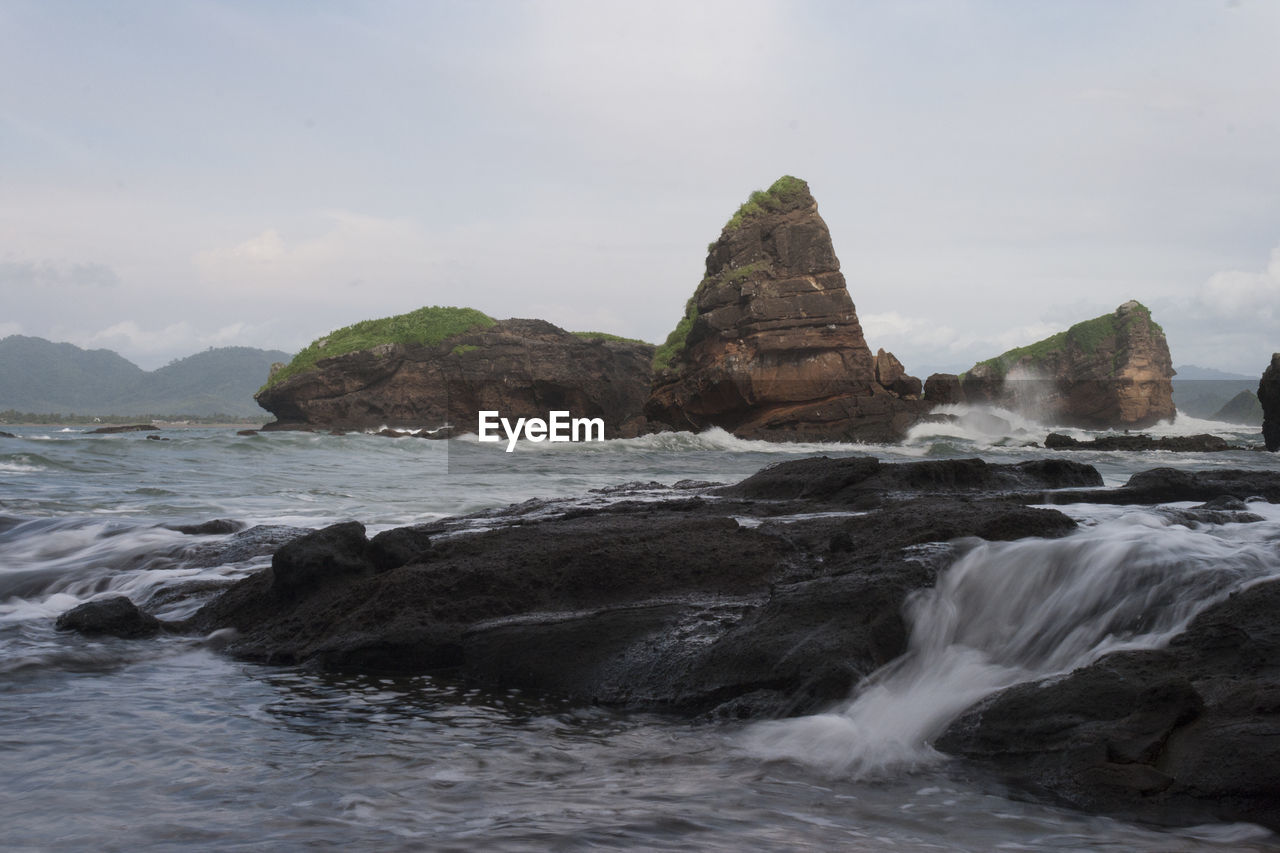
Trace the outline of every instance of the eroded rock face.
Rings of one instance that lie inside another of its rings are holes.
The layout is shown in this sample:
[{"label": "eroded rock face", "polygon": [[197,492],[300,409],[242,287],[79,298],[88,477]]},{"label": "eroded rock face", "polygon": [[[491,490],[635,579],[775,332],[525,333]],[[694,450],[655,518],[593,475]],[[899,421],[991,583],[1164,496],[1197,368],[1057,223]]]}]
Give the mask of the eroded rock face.
[{"label": "eroded rock face", "polygon": [[1274,353],[1269,365],[1264,372],[1259,384],[1257,395],[1263,410],[1262,430],[1266,449],[1273,452],[1280,449],[1280,353]]},{"label": "eroded rock face", "polygon": [[687,307],[686,318],[673,337],[687,327],[683,340],[676,340],[669,367],[658,372],[646,411],[650,419],[681,430],[720,426],[741,437],[780,440],[897,440],[926,408],[910,395],[919,395],[919,381],[906,376],[897,360],[887,353],[879,365],[867,346],[825,223],[805,182],[787,177],[756,197],[724,228],[718,240],[709,247],[705,276]]},{"label": "eroded rock face", "polygon": [[1172,394],[1173,367],[1164,334],[1143,305],[1131,300],[1118,307],[1114,313],[1083,322],[1040,342],[1010,351],[974,366],[963,377],[963,397],[966,402],[996,402],[1049,423],[1097,429],[1146,427],[1176,415]]},{"label": "eroded rock face", "polygon": [[272,384],[260,391],[255,399],[278,418],[267,429],[327,428],[374,429],[381,427],[434,428],[446,423],[454,424],[457,432],[476,432],[478,411],[497,410],[505,417],[545,417],[553,410],[570,411],[573,417],[603,418],[607,438],[639,435],[643,427],[643,405],[648,393],[653,348],[648,344],[581,338],[542,320],[513,319],[453,336],[434,346],[394,344],[320,360],[316,368]]}]

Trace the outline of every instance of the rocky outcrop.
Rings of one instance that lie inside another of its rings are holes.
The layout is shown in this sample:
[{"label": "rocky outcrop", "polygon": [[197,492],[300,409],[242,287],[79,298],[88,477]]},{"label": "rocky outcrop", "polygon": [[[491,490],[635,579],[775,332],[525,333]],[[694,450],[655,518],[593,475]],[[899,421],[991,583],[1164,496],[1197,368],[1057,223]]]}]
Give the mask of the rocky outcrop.
[{"label": "rocky outcrop", "polygon": [[1280,830],[1280,754],[1280,626],[1274,616],[1280,608],[1280,581],[1271,581],[1244,589],[1198,615],[1185,632],[1173,639],[1167,649],[1115,653],[1059,679],[1015,686],[986,699],[955,722],[935,745],[943,751],[981,761],[1020,788],[1088,811],[1179,825],[1220,821],[1249,821]]},{"label": "rocky outcrop", "polygon": [[141,611],[128,597],[120,594],[84,602],[59,616],[56,622],[56,629],[63,631],[73,631],[90,636],[112,636],[129,639],[154,636],[162,630],[162,623],[155,617]]},{"label": "rocky outcrop", "polygon": [[1280,449],[1280,353],[1275,353],[1260,380],[1257,396],[1263,410],[1262,430],[1266,449],[1273,452]]},{"label": "rocky outcrop", "polygon": [[85,431],[89,434],[116,434],[132,432],[157,432],[161,429],[151,424],[134,424],[128,425],[105,426]]},{"label": "rocky outcrop", "polygon": [[932,583],[939,563],[917,547],[969,536],[999,539],[1067,534],[1076,523],[1057,511],[1026,506],[1011,494],[1102,482],[1092,467],[1060,459],[996,466],[973,459],[890,465],[871,458],[822,459],[777,465],[731,488],[671,490],[665,501],[618,501],[603,507],[525,505],[506,523],[485,518],[496,530],[461,536],[448,521],[386,531],[368,539],[360,523],[341,523],[292,541],[277,551],[270,568],[239,582],[199,612],[186,628],[202,634],[228,627],[239,631],[228,652],[247,659],[345,669],[452,672],[478,682],[550,691],[587,702],[625,707],[757,716],[798,713],[846,696],[860,676],[896,657],[906,646],[902,604],[909,593]]},{"label": "rocky outcrop", "polygon": [[388,343],[322,359],[309,368],[269,383],[255,396],[259,403],[277,417],[266,429],[376,429],[382,427],[435,428],[452,423],[455,432],[476,432],[478,411],[497,410],[504,417],[547,417],[550,411],[569,411],[572,417],[603,418],[606,438],[635,436],[643,430],[643,407],[649,388],[653,347],[644,343],[575,335],[541,320],[512,319],[447,336],[439,344]]},{"label": "rocky outcrop", "polygon": [[1072,328],[1031,345],[1011,350],[995,358],[977,364],[961,377],[964,402],[994,402],[1049,423],[1095,429],[1146,427],[1175,415],[1171,383],[1174,372],[1163,330],[1152,319],[1149,309],[1134,300],[1120,305],[1114,313],[1076,324]]},{"label": "rocky outcrop", "polygon": [[806,183],[788,176],[753,196],[726,225],[708,251],[705,276],[686,306],[685,316],[656,355],[653,391],[645,410],[651,421],[679,429],[722,427],[740,437],[776,440],[816,440],[895,441],[926,410],[919,398],[919,380],[906,376],[901,364],[888,352],[874,358],[866,343],[828,232]]},{"label": "rocky outcrop", "polygon": [[1089,440],[1079,440],[1060,433],[1049,433],[1044,442],[1045,449],[1060,450],[1136,451],[1211,452],[1246,449],[1229,443],[1221,437],[1209,434],[1201,434],[1186,436],[1165,436],[1156,438],[1145,434],[1108,435]]},{"label": "rocky outcrop", "polygon": [[[219,637],[226,652],[241,659],[328,669],[450,674],[474,683],[551,692],[581,703],[724,718],[764,718],[808,713],[845,699],[863,677],[908,651],[907,603],[951,565],[988,541],[1062,537],[1077,531],[1076,521],[1043,503],[1206,501],[1202,506],[1161,508],[1175,525],[1258,523],[1245,499],[1280,502],[1280,472],[1158,469],[1134,475],[1124,488],[1106,489],[1094,468],[1059,456],[1006,465],[967,459],[888,464],[869,457],[818,458],[773,465],[733,486],[677,485],[656,501],[652,483],[633,501],[620,486],[605,503],[542,501],[368,535],[361,523],[345,522],[316,531],[250,528],[223,542],[193,542],[185,551],[214,547],[210,559],[226,562],[275,543],[271,567],[236,581],[183,623],[142,621],[141,629]],[[1240,562],[1207,570],[1205,587],[1152,589],[1149,571],[1121,584],[1140,593],[1117,615],[1099,598],[1112,639],[1147,629],[1160,610],[1219,597],[1164,649],[1122,652],[1040,683],[1018,685],[988,697],[953,722],[934,746],[979,763],[1036,797],[1095,811],[1160,822],[1255,821],[1277,829],[1280,755],[1280,582],[1239,583],[1266,577],[1265,548]],[[126,599],[104,599],[82,626],[66,613],[58,626],[88,631],[115,620],[105,610],[119,607],[126,636],[140,615]],[[1066,564],[1018,559],[1014,571],[1042,575],[1055,593]],[[1026,645],[1057,647],[1060,622],[1033,636],[1011,621]],[[1003,553],[1027,556],[1046,543],[1026,543]],[[1076,541],[1052,553],[1081,555]]]}]

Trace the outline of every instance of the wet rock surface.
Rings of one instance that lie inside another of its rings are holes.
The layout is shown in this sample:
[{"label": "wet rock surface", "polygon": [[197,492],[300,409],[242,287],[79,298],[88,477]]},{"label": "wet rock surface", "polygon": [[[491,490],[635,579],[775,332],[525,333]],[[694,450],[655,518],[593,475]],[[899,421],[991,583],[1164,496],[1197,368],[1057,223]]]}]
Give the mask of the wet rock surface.
[{"label": "wet rock surface", "polygon": [[89,636],[105,635],[128,639],[154,636],[162,630],[162,623],[157,618],[143,612],[126,596],[116,595],[86,602],[62,614],[56,621],[56,629],[63,631],[72,631]]},{"label": "wet rock surface", "polygon": [[1280,580],[1254,585],[1203,611],[1166,649],[1115,653],[1055,681],[1017,685],[986,699],[953,723],[936,745],[939,749],[980,762],[1031,795],[1095,812],[1175,825],[1220,821],[1249,821],[1280,830],[1280,621]]},{"label": "wet rock surface", "polygon": [[958,537],[1007,538],[1066,535],[1076,524],[1057,511],[1026,506],[1020,495],[1064,485],[1100,485],[1096,470],[1064,459],[1000,466],[969,460],[890,465],[855,457],[784,462],[730,488],[689,484],[660,501],[622,499],[597,507],[534,501],[488,515],[499,529],[461,535],[449,521],[392,530],[368,539],[359,523],[341,523],[293,540],[276,551],[271,568],[236,584],[192,618],[188,628],[205,632],[233,626],[241,634],[228,651],[246,659],[347,669],[410,671],[450,670],[481,683],[538,689],[606,705],[702,713],[732,701],[732,716],[754,709],[800,713],[846,696],[858,678],[902,653],[907,638],[901,603],[910,592],[930,585]]},{"label": "wet rock surface", "polygon": [[1055,450],[1147,451],[1158,450],[1181,452],[1217,452],[1246,449],[1229,443],[1221,437],[1209,434],[1202,434],[1186,436],[1166,436],[1157,438],[1144,434],[1109,435],[1082,441],[1060,433],[1051,433],[1045,439],[1044,448]]},{"label": "wet rock surface", "polygon": [[[174,629],[228,638],[224,651],[240,659],[338,670],[451,674],[477,684],[539,691],[586,704],[661,711],[705,719],[751,719],[813,713],[847,698],[862,678],[908,651],[907,601],[980,541],[1071,535],[1077,523],[1045,503],[1157,503],[1198,500],[1171,521],[1189,525],[1251,522],[1247,500],[1280,501],[1280,472],[1151,470],[1111,490],[1092,467],[1061,457],[1004,465],[969,459],[890,464],[863,456],[786,461],[733,485],[640,483],[597,492],[593,502],[539,501],[369,535],[358,521],[306,532],[291,528],[253,528],[188,546],[186,554],[212,560],[273,554],[271,566],[232,584]],[[1280,621],[1280,582],[1257,584],[1206,610],[1165,650],[1115,654],[1049,683],[1019,685],[990,697],[955,722],[937,745],[1035,796],[1089,810],[1163,822],[1247,819],[1277,828],[1275,767],[1280,767]]]}]

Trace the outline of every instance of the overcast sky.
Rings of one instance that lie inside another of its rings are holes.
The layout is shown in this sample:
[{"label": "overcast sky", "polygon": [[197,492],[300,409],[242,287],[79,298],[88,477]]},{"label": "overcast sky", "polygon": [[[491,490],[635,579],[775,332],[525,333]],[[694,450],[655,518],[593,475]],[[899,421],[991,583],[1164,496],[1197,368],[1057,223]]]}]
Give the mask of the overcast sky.
[{"label": "overcast sky", "polygon": [[338,326],[434,304],[474,306],[496,317],[541,317],[562,326],[662,341],[702,275],[706,246],[749,193],[788,173],[807,180],[827,221],[870,347],[893,350],[914,374],[958,369],[1138,298],[1166,329],[1174,361],[1258,375],[1280,345],[1280,8],[1273,0],[766,2],[758,0],[471,2],[63,2],[0,0],[0,330],[116,350],[147,369],[212,346],[243,345],[294,350]]}]

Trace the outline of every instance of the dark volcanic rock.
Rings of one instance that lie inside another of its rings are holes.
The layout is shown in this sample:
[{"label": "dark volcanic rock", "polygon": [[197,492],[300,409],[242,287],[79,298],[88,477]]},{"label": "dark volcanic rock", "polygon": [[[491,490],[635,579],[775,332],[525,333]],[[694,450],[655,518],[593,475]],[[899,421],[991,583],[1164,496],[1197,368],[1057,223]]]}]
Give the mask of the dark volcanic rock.
[{"label": "dark volcanic rock", "polygon": [[86,431],[89,434],[115,434],[131,432],[157,432],[161,429],[151,424],[134,424],[132,425],[105,426]]},{"label": "dark volcanic rock", "polygon": [[1273,452],[1280,449],[1280,353],[1275,353],[1260,380],[1257,396],[1263,410],[1262,430],[1266,449]]},{"label": "dark volcanic rock", "polygon": [[1032,794],[1091,811],[1168,824],[1190,824],[1217,821],[1249,821],[1280,830],[1280,621],[1280,581],[1255,585],[1204,611],[1165,650],[1114,653],[1059,680],[1015,686],[986,699],[953,723],[936,745],[943,751],[979,760]]},{"label": "dark volcanic rock", "polygon": [[646,412],[650,420],[677,428],[700,430],[716,425],[747,439],[896,441],[928,408],[918,398],[918,380],[906,376],[897,360],[885,353],[879,371],[863,334],[826,226],[806,183],[788,175],[752,198],[726,226],[708,252],[705,276],[686,306],[685,316],[659,353],[670,364],[658,366]]},{"label": "dark volcanic rock", "polygon": [[1172,396],[1173,369],[1164,332],[1152,319],[1149,310],[1134,300],[1120,305],[1114,313],[1079,323],[1052,337],[977,364],[963,375],[963,392],[967,402],[996,402],[1051,423],[1092,428],[1144,428],[1176,414]]},{"label": "dark volcanic rock", "polygon": [[821,457],[790,461],[771,466],[735,485],[723,488],[722,493],[739,497],[773,499],[803,499],[839,503],[858,503],[887,492],[996,491],[1019,491],[1101,486],[1102,478],[1092,466],[1065,460],[1047,459],[1008,465],[991,464],[979,459],[943,460],[896,464],[881,463],[873,457],[856,456],[836,459]]},{"label": "dark volcanic rock", "polygon": [[454,424],[454,433],[476,431],[479,410],[494,410],[513,420],[518,417],[547,417],[550,411],[569,411],[574,418],[603,418],[606,438],[636,436],[643,428],[642,411],[649,389],[653,348],[648,344],[580,337],[541,320],[511,319],[451,336],[438,345],[391,344],[320,360],[314,368],[267,385],[255,398],[278,418],[263,429],[436,427],[446,423]]},{"label": "dark volcanic rock", "polygon": [[128,597],[120,595],[88,601],[60,615],[56,622],[56,629],[66,631],[74,631],[87,635],[106,635],[124,638],[136,638],[149,637],[159,633],[162,627],[160,620],[139,610]]},{"label": "dark volcanic rock", "polygon": [[227,519],[215,519],[198,524],[178,525],[166,525],[170,529],[188,535],[220,535],[236,533],[244,529],[245,523]]},{"label": "dark volcanic rock", "polygon": [[[359,524],[335,525],[297,540],[277,551],[270,571],[244,579],[198,613],[187,628],[204,632],[233,626],[241,635],[227,650],[248,659],[336,668],[405,671],[450,670],[474,681],[550,691],[588,702],[699,713],[730,702],[720,714],[802,712],[845,697],[859,678],[903,652],[907,633],[901,607],[909,592],[930,585],[950,549],[916,550],[921,545],[974,536],[995,539],[1065,535],[1076,525],[1057,511],[1026,507],[1014,498],[983,499],[980,483],[1016,490],[1097,479],[1093,469],[1058,460],[1007,467],[922,463],[900,467],[855,459],[777,466],[796,476],[742,484],[714,499],[680,494],[665,502],[619,501],[600,508],[577,507],[554,518],[539,501],[527,508],[544,519],[518,525],[524,506],[508,509],[509,525],[478,534],[446,536],[439,523],[385,532],[367,541]],[[923,495],[865,514],[791,518],[791,513],[838,507],[850,496],[840,485],[861,478],[863,494],[900,489],[903,482],[928,491],[940,483],[962,483],[955,497]],[[806,496],[794,484],[807,478],[827,485]],[[735,520],[760,510],[761,518],[741,524]]]},{"label": "dark volcanic rock", "polygon": [[1273,503],[1280,502],[1280,472],[1224,469],[1194,472],[1171,468],[1158,468],[1134,474],[1124,486],[1114,489],[1085,492],[1062,491],[1048,496],[1048,502],[1063,503],[1077,502],[1115,504],[1152,504],[1185,501],[1209,501],[1223,497],[1245,500],[1256,497]]},{"label": "dark volcanic rock", "polygon": [[1058,450],[1142,451],[1160,450],[1179,452],[1217,452],[1244,449],[1230,444],[1223,438],[1208,433],[1189,436],[1168,436],[1156,438],[1145,434],[1129,435],[1109,435],[1086,441],[1080,441],[1064,434],[1052,433],[1045,438],[1044,448]]}]

